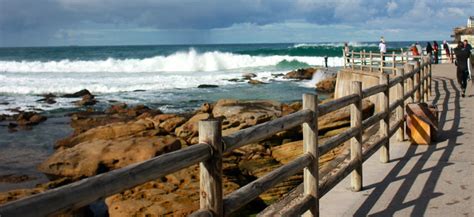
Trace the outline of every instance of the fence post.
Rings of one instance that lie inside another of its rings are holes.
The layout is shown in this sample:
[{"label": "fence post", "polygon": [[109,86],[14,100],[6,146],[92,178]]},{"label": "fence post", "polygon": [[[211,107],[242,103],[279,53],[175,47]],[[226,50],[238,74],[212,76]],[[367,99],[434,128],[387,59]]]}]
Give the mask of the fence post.
[{"label": "fence post", "polygon": [[384,138],[385,138],[385,142],[383,144],[380,149],[380,161],[383,163],[387,163],[389,160],[389,140],[390,142],[389,133],[389,123],[390,119],[389,100],[389,94],[390,90],[389,85],[389,74],[381,73],[380,76],[380,84],[386,85],[386,89],[380,94],[380,107],[382,111],[386,113],[384,117],[380,122],[380,133],[383,139]]},{"label": "fence post", "polygon": [[351,128],[356,128],[361,129],[359,133],[351,139],[350,143],[351,149],[350,151],[351,155],[351,160],[358,160],[358,166],[352,171],[351,176],[351,186],[353,191],[360,191],[362,188],[362,136],[363,132],[362,127],[362,83],[358,81],[352,81],[352,93],[359,95],[359,100],[351,105],[350,112]]},{"label": "fence post", "polygon": [[[414,85],[414,77],[413,75],[408,77],[407,84],[406,93],[413,91]],[[414,68],[414,65],[407,63],[404,66],[405,72],[409,73],[413,72]],[[411,93],[408,101],[409,103],[413,103],[414,101],[414,95],[412,94]]]},{"label": "fence post", "polygon": [[404,51],[402,47],[401,49],[401,61],[403,65],[404,63],[404,53],[403,55]]},{"label": "fence post", "polygon": [[429,66],[429,70],[428,74],[429,72],[428,80],[429,78],[428,83],[428,88],[429,86],[428,90],[429,96],[432,96],[432,65],[430,61]]},{"label": "fence post", "polygon": [[392,65],[392,72],[395,73],[396,73],[396,58],[395,51],[392,51],[392,62],[393,60]]},{"label": "fence post", "polygon": [[380,72],[383,73],[384,59],[384,53],[380,53]]},{"label": "fence post", "polygon": [[355,65],[354,60],[355,62],[354,57],[354,52],[352,49],[351,54],[351,69],[354,70],[354,63]]},{"label": "fence post", "polygon": [[[405,79],[404,79],[397,85],[397,98],[400,99],[404,99],[405,93],[405,87],[404,82],[405,84]],[[397,118],[397,122],[399,120],[404,120],[404,112],[405,101],[403,100],[401,104],[398,106],[396,114]],[[405,132],[405,129],[403,124],[398,130],[397,133],[397,137],[398,141],[403,141],[405,140],[404,136]],[[403,68],[398,68],[398,72],[397,73],[398,75],[403,77],[403,79],[405,75],[405,72]],[[403,121],[403,122],[404,123],[406,121]]]},{"label": "fence post", "polygon": [[317,120],[318,116],[317,112],[318,96],[313,94],[303,94],[303,109],[310,109],[313,113],[313,117],[311,123],[303,123],[303,133],[304,153],[308,153],[313,156],[312,161],[310,165],[304,169],[304,195],[311,195],[315,200],[315,202],[304,215],[306,217],[315,216],[319,216],[319,197],[318,193],[319,179],[319,160],[318,137],[318,125]]},{"label": "fence post", "polygon": [[372,69],[373,65],[373,56],[372,51],[369,51],[369,58],[370,62],[369,67],[370,65],[370,72],[373,72],[373,67]]},{"label": "fence post", "polygon": [[415,79],[414,86],[416,90],[415,93],[415,102],[418,103],[421,101],[420,85],[420,76],[421,72],[420,63],[418,60],[416,61],[415,70],[416,70],[419,72],[415,73]]},{"label": "fence post", "polygon": [[199,143],[209,144],[212,148],[213,152],[211,157],[207,160],[200,163],[200,209],[207,209],[217,216],[224,216],[223,203],[222,178],[222,147],[221,124],[220,120],[214,119],[199,121]]},{"label": "fence post", "polygon": [[425,66],[424,66],[423,83],[424,81],[423,91],[424,101],[427,102],[428,102],[429,98],[428,96],[429,92],[429,81],[428,79],[430,60],[428,57],[424,60]]}]

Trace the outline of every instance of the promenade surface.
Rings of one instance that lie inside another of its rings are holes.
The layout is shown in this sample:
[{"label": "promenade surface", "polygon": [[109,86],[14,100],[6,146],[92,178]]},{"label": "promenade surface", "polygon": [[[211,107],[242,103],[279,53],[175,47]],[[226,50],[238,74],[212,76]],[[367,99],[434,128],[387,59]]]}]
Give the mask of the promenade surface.
[{"label": "promenade surface", "polygon": [[379,163],[379,153],[374,154],[363,166],[363,191],[353,193],[350,189],[350,175],[320,200],[320,209],[322,217],[351,216],[441,216],[445,217],[460,216],[474,216],[474,95],[474,91],[467,94],[466,98],[462,98],[459,86],[456,81],[455,66],[451,64],[441,64],[432,66],[433,88],[429,103],[436,104],[439,110],[439,124],[440,130],[437,143],[429,146],[410,145],[409,141],[403,142],[397,142],[393,137],[391,141],[390,162],[385,164]]}]

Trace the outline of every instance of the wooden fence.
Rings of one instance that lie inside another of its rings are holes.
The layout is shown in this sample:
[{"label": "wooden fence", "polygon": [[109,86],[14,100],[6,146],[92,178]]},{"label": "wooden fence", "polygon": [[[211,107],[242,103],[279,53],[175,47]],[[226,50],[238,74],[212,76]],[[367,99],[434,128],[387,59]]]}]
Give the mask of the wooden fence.
[{"label": "wooden fence", "polygon": [[[347,175],[351,174],[351,186],[354,191],[360,191],[363,186],[362,174],[363,170],[363,163],[380,148],[380,162],[389,162],[389,138],[397,132],[399,140],[404,138],[404,104],[411,102],[420,102],[430,93],[431,65],[429,61],[417,61],[414,66],[406,63],[401,55],[393,54],[393,59],[397,60],[394,69],[397,74],[380,72],[380,84],[363,90],[360,82],[352,82],[352,94],[318,106],[318,95],[303,94],[303,109],[292,114],[242,130],[228,136],[221,136],[221,122],[217,120],[204,120],[199,123],[199,144],[158,156],[149,160],[102,174],[0,206],[0,216],[43,216],[81,208],[93,202],[164,176],[195,164],[200,163],[200,209],[191,215],[196,216],[227,216],[256,198],[262,193],[298,172],[304,171],[304,199],[294,204],[277,215],[290,216],[305,214],[305,216],[319,216],[319,200]],[[225,196],[222,187],[222,155],[247,144],[258,142],[279,132],[293,128],[302,125],[303,131],[304,154],[279,168]],[[351,106],[350,111],[351,127],[347,130],[321,144],[318,141],[318,117],[347,106]],[[323,182],[319,183],[319,157],[327,153],[350,139],[350,162],[341,168]],[[383,110],[362,121],[362,100],[378,93]],[[362,131],[380,122],[380,138],[367,149],[362,150]],[[389,104],[389,90],[392,86],[397,88],[397,100]],[[361,57],[352,59],[353,67],[357,66],[356,61],[362,65],[367,53],[355,54]],[[394,124],[390,124],[391,112],[395,112],[396,120]],[[397,67],[399,63],[405,63],[404,67]]]}]

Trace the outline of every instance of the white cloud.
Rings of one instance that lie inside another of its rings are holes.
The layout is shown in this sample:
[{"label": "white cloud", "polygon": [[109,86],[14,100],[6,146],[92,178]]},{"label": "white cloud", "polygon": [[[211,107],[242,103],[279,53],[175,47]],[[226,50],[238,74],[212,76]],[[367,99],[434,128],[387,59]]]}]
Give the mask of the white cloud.
[{"label": "white cloud", "polygon": [[394,13],[398,8],[398,4],[396,2],[392,1],[388,2],[387,1],[386,9],[387,7],[387,12],[390,14]]}]

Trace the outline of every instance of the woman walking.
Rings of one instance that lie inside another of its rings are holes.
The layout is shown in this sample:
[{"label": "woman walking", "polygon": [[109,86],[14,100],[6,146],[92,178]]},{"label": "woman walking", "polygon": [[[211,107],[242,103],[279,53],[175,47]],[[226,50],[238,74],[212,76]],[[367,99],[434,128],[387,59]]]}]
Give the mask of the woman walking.
[{"label": "woman walking", "polygon": [[434,62],[436,64],[438,64],[438,58],[439,50],[439,46],[437,42],[435,41],[433,41],[433,46]]}]

